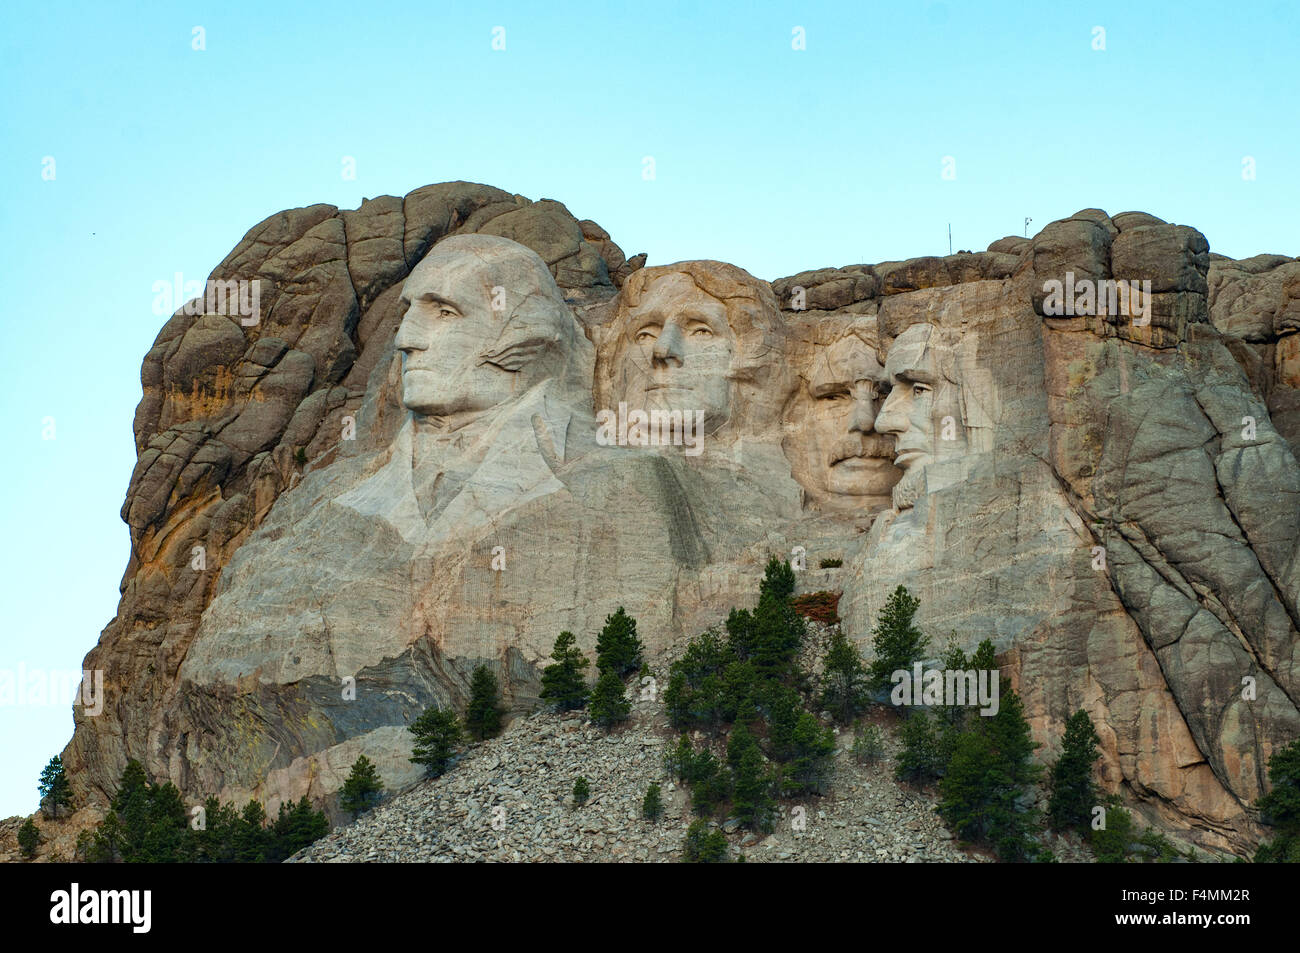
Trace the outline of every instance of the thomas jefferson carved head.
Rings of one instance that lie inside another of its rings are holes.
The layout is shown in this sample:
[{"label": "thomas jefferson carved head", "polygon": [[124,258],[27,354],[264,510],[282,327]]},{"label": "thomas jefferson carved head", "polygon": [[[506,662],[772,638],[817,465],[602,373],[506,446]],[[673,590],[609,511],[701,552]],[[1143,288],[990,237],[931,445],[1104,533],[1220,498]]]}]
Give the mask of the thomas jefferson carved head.
[{"label": "thomas jefferson carved head", "polygon": [[626,403],[630,409],[692,412],[704,411],[705,433],[713,433],[729,423],[737,432],[752,432],[776,426],[788,383],[781,356],[784,322],[769,286],[733,265],[712,261],[691,261],[639,270],[629,277],[623,288],[607,354],[608,401]]},{"label": "thomas jefferson carved head", "polygon": [[452,422],[467,419],[507,401],[550,377],[576,384],[583,378],[582,351],[588,346],[545,263],[533,250],[506,238],[484,235],[453,236],[436,244],[406,279],[400,299],[405,313],[394,344],[402,355],[402,403],[416,414]]}]

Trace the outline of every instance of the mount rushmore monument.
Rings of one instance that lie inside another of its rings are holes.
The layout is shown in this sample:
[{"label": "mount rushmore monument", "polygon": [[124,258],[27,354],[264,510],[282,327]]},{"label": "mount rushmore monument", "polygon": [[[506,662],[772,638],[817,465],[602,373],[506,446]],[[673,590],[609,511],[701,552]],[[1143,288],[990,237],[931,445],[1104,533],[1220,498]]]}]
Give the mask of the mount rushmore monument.
[{"label": "mount rushmore monument", "polygon": [[698,261],[649,266],[560,204],[457,181],[370,200],[351,212],[324,205],[279,212],[252,229],[210,277],[259,283],[258,318],[176,311],[144,359],[134,428],[138,457],[122,512],[133,539],[119,609],[83,665],[104,672],[106,705],[98,717],[79,709],[64,760],[79,794],[103,802],[130,757],[195,800],[320,798],[338,789],[358,753],[373,759],[391,787],[416,779],[406,727],[428,704],[463,706],[474,667],[492,667],[514,712],[531,710],[555,635],[569,629],[589,656],[604,617],[624,605],[652,657],[746,605],[769,554],[798,557],[799,592],[839,591],[844,629],[869,657],[871,626],[888,593],[902,583],[922,600],[918,623],[940,645],[951,633],[968,652],[987,637],[1025,705],[1043,759],[1055,757],[1068,715],[1084,707],[1101,735],[1103,786],[1207,847],[1239,849],[1255,841],[1268,756],[1300,733],[1300,260],[1270,254],[1239,261],[1212,254],[1200,232],[1138,212],[1081,211],[1027,238],[1002,238],[983,252],[814,270],[768,283],[729,263]]}]

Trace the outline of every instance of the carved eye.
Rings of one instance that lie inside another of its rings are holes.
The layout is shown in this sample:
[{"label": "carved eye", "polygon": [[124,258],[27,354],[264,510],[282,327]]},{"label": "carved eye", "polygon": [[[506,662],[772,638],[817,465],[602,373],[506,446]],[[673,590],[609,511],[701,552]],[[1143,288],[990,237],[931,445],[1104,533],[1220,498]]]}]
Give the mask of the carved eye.
[{"label": "carved eye", "polygon": [[439,316],[445,318],[452,318],[457,316],[458,314],[455,309],[445,305],[439,307],[438,312]]},{"label": "carved eye", "polygon": [[691,333],[693,337],[710,338],[714,336],[714,334],[712,330],[706,326],[698,326]]},{"label": "carved eye", "polygon": [[841,402],[849,400],[852,396],[846,391],[836,391],[822,395],[819,399],[823,401],[832,402]]},{"label": "carved eye", "polygon": [[913,385],[912,392],[914,397],[919,397],[925,393],[931,392],[932,388],[926,384],[920,383],[914,383]]},{"label": "carved eye", "polygon": [[644,344],[654,342],[658,336],[658,328],[654,326],[647,326],[635,333],[634,342]]}]

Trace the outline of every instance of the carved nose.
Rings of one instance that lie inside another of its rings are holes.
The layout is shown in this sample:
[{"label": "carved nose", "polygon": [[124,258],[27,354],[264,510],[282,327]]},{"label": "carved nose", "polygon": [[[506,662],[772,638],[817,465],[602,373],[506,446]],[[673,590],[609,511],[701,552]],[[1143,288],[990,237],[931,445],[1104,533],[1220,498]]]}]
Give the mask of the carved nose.
[{"label": "carved nose", "polygon": [[412,322],[409,318],[404,316],[394,341],[395,348],[405,354],[412,351],[425,349],[424,345],[420,343],[419,337],[412,328]]},{"label": "carved nose", "polygon": [[906,430],[907,422],[901,408],[903,388],[897,386],[886,399],[874,421],[874,428],[876,432],[884,434],[900,434]]},{"label": "carved nose", "polygon": [[853,399],[853,408],[849,423],[849,432],[854,433],[867,434],[872,432],[876,421],[875,408],[875,401],[871,398]]},{"label": "carved nose", "polygon": [[684,362],[683,340],[681,331],[675,322],[668,322],[656,341],[653,353],[653,362],[657,364],[666,364],[673,361],[679,368]]}]

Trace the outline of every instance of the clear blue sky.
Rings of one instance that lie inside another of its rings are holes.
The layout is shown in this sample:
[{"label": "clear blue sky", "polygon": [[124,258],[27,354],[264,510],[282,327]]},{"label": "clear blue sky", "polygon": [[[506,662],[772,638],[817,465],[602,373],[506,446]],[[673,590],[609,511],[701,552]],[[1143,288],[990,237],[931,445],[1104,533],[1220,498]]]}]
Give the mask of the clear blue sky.
[{"label": "clear blue sky", "polygon": [[[139,364],[164,320],[152,313],[152,284],[177,272],[201,281],[252,225],[279,209],[321,202],[354,208],[362,198],[460,178],[565,202],[575,215],[598,220],[629,254],[646,251],[652,264],[704,256],[733,262],[768,280],[809,268],[946,253],[949,222],[955,249],[973,249],[1093,205],[1114,213],[1135,208],[1202,229],[1213,250],[1239,258],[1262,252],[1300,255],[1300,145],[1297,4],[1286,2],[879,2],[738,4],[606,2],[556,11],[541,3],[234,3],[24,4],[9,10],[0,44],[0,156],[7,190],[0,206],[0,254],[8,297],[0,362],[3,517],[1,669],[75,669],[114,613],[130,540],[118,514],[134,460],[131,421],[140,393]],[[0,706],[0,816],[35,810],[38,771],[68,741],[73,721],[66,705]],[[1242,157],[1255,157],[1258,178],[1243,182]],[[356,180],[342,179],[343,156],[356,157]],[[655,157],[656,180],[642,180],[642,157]],[[505,51],[492,50],[493,27],[505,26]],[[955,158],[956,179],[941,178],[943,156]],[[193,27],[204,27],[206,50],[192,50]],[[806,50],[791,49],[794,27],[805,28]],[[55,418],[55,440],[42,440],[43,418]],[[1105,51],[1092,49],[1095,26],[1105,27]],[[55,158],[55,179],[41,178],[44,156]]]}]

